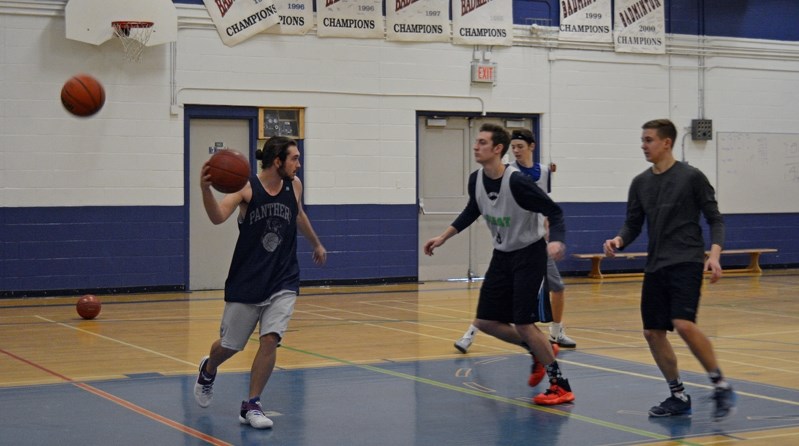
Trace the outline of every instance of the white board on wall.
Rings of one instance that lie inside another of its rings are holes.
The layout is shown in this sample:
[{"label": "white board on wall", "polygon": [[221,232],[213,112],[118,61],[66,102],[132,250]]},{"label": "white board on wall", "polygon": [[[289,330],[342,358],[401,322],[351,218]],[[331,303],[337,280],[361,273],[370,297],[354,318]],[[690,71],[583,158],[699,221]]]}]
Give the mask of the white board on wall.
[{"label": "white board on wall", "polygon": [[718,132],[717,137],[717,163],[718,175],[717,196],[721,212],[733,214],[750,213],[790,213],[799,212],[799,134],[735,132]]}]

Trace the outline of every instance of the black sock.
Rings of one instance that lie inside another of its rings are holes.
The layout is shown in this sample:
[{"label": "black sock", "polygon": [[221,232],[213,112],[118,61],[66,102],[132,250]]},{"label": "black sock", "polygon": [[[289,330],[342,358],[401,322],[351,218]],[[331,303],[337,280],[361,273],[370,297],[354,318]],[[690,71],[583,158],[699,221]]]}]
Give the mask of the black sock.
[{"label": "black sock", "polygon": [[716,388],[721,388],[726,389],[731,387],[725,380],[723,375],[718,368],[708,373],[709,378]]},{"label": "black sock", "polygon": [[551,382],[553,381],[557,381],[558,379],[562,379],[562,374],[559,368],[557,361],[553,361],[552,363],[546,366],[547,374]]},{"label": "black sock", "polygon": [[203,369],[200,373],[200,380],[203,384],[207,384],[212,383],[215,379],[215,374],[212,375],[208,373]]},{"label": "black sock", "polygon": [[685,393],[685,389],[683,384],[680,378],[676,379],[668,382],[669,387],[672,395],[677,398],[681,399],[683,401],[687,402],[688,398]]}]

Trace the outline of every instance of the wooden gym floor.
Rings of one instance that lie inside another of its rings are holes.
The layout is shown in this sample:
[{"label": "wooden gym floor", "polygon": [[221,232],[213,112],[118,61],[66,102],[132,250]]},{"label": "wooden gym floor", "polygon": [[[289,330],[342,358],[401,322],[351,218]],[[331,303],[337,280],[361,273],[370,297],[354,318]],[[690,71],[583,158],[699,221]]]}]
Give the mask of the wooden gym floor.
[{"label": "wooden gym floor", "polygon": [[199,361],[216,337],[223,304],[221,291],[186,293],[104,296],[102,314],[92,322],[79,319],[73,306],[78,297],[0,299],[0,444],[7,445],[175,445],[226,444],[315,445],[633,445],[799,445],[799,270],[771,270],[760,276],[730,276],[705,288],[699,323],[713,341],[723,369],[739,393],[739,413],[723,423],[711,422],[708,378],[676,335],[671,336],[695,410],[692,417],[650,420],[645,411],[667,396],[667,387],[652,360],[641,333],[638,306],[640,279],[612,280],[567,279],[566,321],[569,335],[578,342],[577,350],[563,351],[558,359],[576,394],[575,403],[547,408],[530,404],[530,398],[545,389],[526,387],[530,359],[518,349],[480,333],[467,356],[452,348],[473,317],[480,283],[451,282],[355,287],[304,288],[278,358],[278,366],[262,398],[276,426],[263,432],[238,424],[238,405],[246,393],[249,368],[258,340],[222,366],[212,406],[204,410],[195,404],[192,391]]}]

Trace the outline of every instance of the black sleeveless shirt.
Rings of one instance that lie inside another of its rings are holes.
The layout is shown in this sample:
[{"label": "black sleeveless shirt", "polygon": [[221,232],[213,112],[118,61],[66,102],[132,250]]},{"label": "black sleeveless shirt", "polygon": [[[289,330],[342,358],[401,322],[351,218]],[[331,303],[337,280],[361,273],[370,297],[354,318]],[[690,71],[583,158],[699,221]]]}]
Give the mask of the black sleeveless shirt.
[{"label": "black sleeveless shirt", "polygon": [[257,176],[251,176],[250,181],[253,196],[248,204],[246,215],[238,222],[239,234],[225,286],[225,301],[254,304],[262,302],[280,290],[291,290],[299,293],[299,268],[296,251],[297,247],[297,222],[298,204],[291,180],[284,179],[280,192],[275,196],[269,196]]}]

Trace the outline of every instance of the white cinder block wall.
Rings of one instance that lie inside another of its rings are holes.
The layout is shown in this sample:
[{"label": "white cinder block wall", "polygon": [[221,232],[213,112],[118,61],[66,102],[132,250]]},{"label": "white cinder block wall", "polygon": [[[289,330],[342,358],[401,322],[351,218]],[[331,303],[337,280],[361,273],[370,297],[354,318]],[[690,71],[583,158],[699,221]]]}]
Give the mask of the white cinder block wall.
[{"label": "white cinder block wall", "polygon": [[[470,64],[476,48],[445,43],[400,43],[381,40],[318,38],[314,33],[304,36],[260,35],[232,48],[223,45],[203,6],[178,4],[178,42],[146,49],[142,64],[123,63],[118,41],[95,46],[65,39],[63,1],[0,1],[0,201],[6,209],[93,206],[157,206],[169,208],[158,230],[178,239],[184,234],[169,223],[181,213],[185,194],[184,105],[269,106],[306,107],[304,167],[306,205],[415,205],[417,198],[416,111],[541,114],[540,149],[544,159],[559,163],[558,182],[552,196],[561,203],[625,202],[630,179],[647,166],[639,148],[640,125],[651,118],[670,117],[679,127],[678,154],[716,180],[716,141],[695,141],[682,137],[692,118],[712,118],[715,132],[799,133],[799,43],[706,37],[704,59],[699,56],[697,36],[669,36],[670,55],[631,55],[614,53],[610,47],[591,49],[575,44],[535,41],[524,26],[516,26],[514,47],[493,47],[490,58],[499,66],[497,86],[470,84]],[[93,73],[106,86],[107,102],[101,113],[89,119],[72,118],[61,106],[58,93],[65,79],[79,72]],[[16,251],[4,258],[6,267],[16,266],[22,246],[13,239],[1,240]],[[185,250],[174,247],[168,262],[184,266]],[[15,280],[9,273],[5,287]]]},{"label": "white cinder block wall", "polygon": [[[179,28],[175,73],[178,104],[306,106],[306,200],[307,204],[414,203],[416,174],[416,110],[542,113],[542,154],[561,166],[555,199],[567,202],[624,201],[631,176],[646,166],[637,145],[643,120],[669,116],[682,129],[698,116],[698,57],[625,55],[606,51],[564,50],[525,46],[493,47],[492,58],[499,66],[498,84],[493,87],[469,83],[469,66],[474,48],[440,43],[396,43],[379,40],[260,35],[232,48],[223,46],[203,7],[178,4],[180,20],[192,19],[193,26]],[[64,18],[58,2],[31,5],[22,14],[2,15],[3,137],[2,199],[6,206],[125,205],[178,205],[183,203],[183,116],[171,114],[170,59],[169,46],[147,48],[142,64],[122,63],[118,41],[110,41],[98,47],[64,39]],[[704,111],[717,131],[787,132],[799,128],[799,60],[756,61],[726,57],[706,57]],[[57,93],[65,79],[80,71],[98,76],[106,86],[108,102],[100,115],[90,119],[75,119],[62,110]],[[685,157],[714,177],[715,143],[684,140]],[[797,51],[797,43],[747,42],[746,49],[751,55],[763,50]]]},{"label": "white cinder block wall", "polygon": [[[209,22],[203,29],[181,30],[178,45],[178,99],[184,103],[215,103],[233,105],[306,106],[306,202],[310,204],[371,203],[394,204],[415,203],[416,149],[415,111],[419,110],[542,113],[542,154],[559,164],[559,181],[552,197],[563,202],[625,201],[630,179],[647,165],[639,149],[640,125],[647,119],[669,117],[680,127],[679,152],[715,181],[715,143],[681,139],[691,120],[700,117],[699,56],[661,55],[628,55],[609,52],[522,46],[492,48],[491,57],[499,66],[498,84],[493,87],[469,83],[469,65],[475,48],[441,43],[396,43],[378,40],[261,35],[230,49],[221,44]],[[705,57],[703,116],[714,120],[714,131],[791,131],[799,121],[797,94],[797,56],[790,60],[770,60],[766,64],[726,57]],[[796,43],[749,41],[745,51],[754,54],[762,50],[797,51]],[[202,8],[181,6],[182,14],[201,19],[205,13]],[[697,45],[695,36],[674,38],[687,45]],[[710,39],[728,46],[735,46],[735,39]],[[226,94],[215,89],[231,89]],[[786,117],[775,122],[774,116]]]},{"label": "white cinder block wall", "polygon": [[[169,115],[170,88],[166,46],[152,51],[141,65],[123,63],[118,41],[98,47],[65,39],[63,4],[59,2],[30,2],[16,14],[0,14],[3,53],[0,62],[2,77],[2,159],[1,196],[3,206],[15,207],[111,205],[179,205],[183,203],[183,125],[181,117]],[[82,119],[71,116],[60,105],[60,88],[69,77],[82,72],[97,76],[106,88],[107,102],[101,113],[92,118]]]}]

